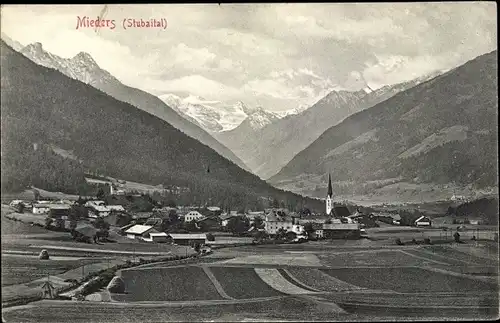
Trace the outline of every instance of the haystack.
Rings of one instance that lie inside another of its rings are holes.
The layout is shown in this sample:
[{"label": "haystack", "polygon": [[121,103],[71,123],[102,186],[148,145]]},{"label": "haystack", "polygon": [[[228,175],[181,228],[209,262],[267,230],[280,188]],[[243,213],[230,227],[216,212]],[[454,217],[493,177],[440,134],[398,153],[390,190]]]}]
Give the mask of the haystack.
[{"label": "haystack", "polygon": [[119,276],[115,276],[110,282],[107,287],[107,290],[111,293],[124,293],[125,291],[125,283],[123,279]]},{"label": "haystack", "polygon": [[49,258],[49,254],[47,250],[45,249],[44,249],[40,252],[39,257],[39,259],[44,260],[48,260]]}]

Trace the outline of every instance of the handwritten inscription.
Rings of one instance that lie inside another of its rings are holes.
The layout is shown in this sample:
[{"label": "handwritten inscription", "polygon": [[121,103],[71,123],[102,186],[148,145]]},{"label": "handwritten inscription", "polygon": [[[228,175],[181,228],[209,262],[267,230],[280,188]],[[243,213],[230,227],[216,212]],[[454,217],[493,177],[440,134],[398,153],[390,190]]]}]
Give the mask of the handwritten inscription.
[{"label": "handwritten inscription", "polygon": [[[126,30],[131,28],[150,29],[167,29],[167,20],[164,18],[155,19],[157,18],[148,19],[124,18],[121,23],[121,27]],[[77,17],[76,29],[89,28],[107,28],[111,30],[115,29],[117,26],[115,19],[103,19],[99,17],[93,19],[87,16],[82,17],[78,16]]]}]

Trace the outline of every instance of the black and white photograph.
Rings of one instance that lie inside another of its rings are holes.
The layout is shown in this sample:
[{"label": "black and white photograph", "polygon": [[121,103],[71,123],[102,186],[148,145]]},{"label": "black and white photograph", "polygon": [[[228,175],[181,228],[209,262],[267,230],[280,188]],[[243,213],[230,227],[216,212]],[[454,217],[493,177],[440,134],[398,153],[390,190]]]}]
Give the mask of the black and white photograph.
[{"label": "black and white photograph", "polygon": [[2,322],[64,323],[221,322],[337,322],[490,321],[499,320],[499,252],[497,3],[488,1],[449,2],[88,4],[8,4],[0,6],[1,54],[1,276]]}]

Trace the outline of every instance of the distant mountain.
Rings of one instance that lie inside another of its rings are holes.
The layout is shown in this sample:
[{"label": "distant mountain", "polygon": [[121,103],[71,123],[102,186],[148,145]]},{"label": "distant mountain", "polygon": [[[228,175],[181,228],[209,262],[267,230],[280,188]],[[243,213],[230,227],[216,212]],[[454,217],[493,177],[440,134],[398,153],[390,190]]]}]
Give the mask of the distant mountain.
[{"label": "distant mountain", "polygon": [[18,42],[12,39],[8,36],[5,33],[1,32],[1,38],[4,42],[15,50],[17,51],[21,50],[24,46]]},{"label": "distant mountain", "polygon": [[331,173],[334,180],[361,184],[370,181],[393,179],[414,183],[454,183],[462,185],[473,185],[477,188],[498,186],[498,121],[497,50],[476,58],[444,74],[404,91],[370,108],[354,114],[327,130],[309,146],[298,154],[277,174],[268,181],[281,188],[284,183],[302,182],[310,186],[321,183],[327,173]]},{"label": "distant mountain", "polygon": [[191,95],[183,98],[174,94],[167,94],[159,96],[163,101],[174,109],[188,120],[198,125],[210,133],[215,133],[233,130],[239,126],[245,121],[248,122],[252,129],[259,129],[285,116],[299,113],[302,109],[296,109],[284,111],[276,112],[267,111],[260,107],[250,108],[240,101],[232,103],[217,101],[209,101],[203,98]]},{"label": "distant mountain", "polygon": [[266,126],[261,129],[253,129],[249,127],[239,127],[231,131],[214,134],[217,139],[229,148],[250,167],[253,172],[263,178],[268,178],[275,174],[284,166],[298,153],[314,141],[327,129],[352,114],[370,107],[387,99],[397,93],[437,75],[433,74],[409,82],[383,87],[374,91],[361,90],[353,92],[347,91],[332,91],[325,97],[309,108],[295,115],[289,115]]},{"label": "distant mountain", "polygon": [[[294,207],[306,203],[312,208],[323,207],[321,202],[283,191],[275,188],[221,156],[211,148],[186,135],[162,119],[116,99],[93,87],[66,76],[56,70],[38,65],[1,42],[1,84],[2,88],[1,105],[1,135],[2,191],[18,189],[35,184],[43,189],[49,187],[54,190],[72,190],[76,194],[82,194],[85,171],[147,184],[184,187],[188,189],[187,203],[209,203],[226,207],[261,208],[275,199],[288,206]],[[49,147],[57,147],[61,151],[71,152],[72,158],[66,158]]]},{"label": "distant mountain", "polygon": [[121,101],[129,103],[168,122],[176,128],[214,149],[220,154],[243,168],[248,169],[245,164],[228,149],[205,131],[198,126],[190,122],[181,116],[174,110],[157,97],[141,90],[124,85],[107,71],[99,67],[98,65],[88,53],[81,52],[69,60],[50,53],[44,50],[41,43],[33,43],[21,49],[20,52],[37,64],[55,69],[72,78],[90,85],[104,92]]}]

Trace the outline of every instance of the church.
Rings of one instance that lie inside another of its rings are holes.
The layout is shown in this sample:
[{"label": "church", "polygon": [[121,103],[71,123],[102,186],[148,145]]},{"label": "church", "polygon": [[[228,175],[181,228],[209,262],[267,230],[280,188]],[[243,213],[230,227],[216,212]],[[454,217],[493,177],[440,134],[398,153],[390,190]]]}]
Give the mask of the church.
[{"label": "church", "polygon": [[326,214],[328,215],[332,215],[333,203],[333,193],[330,174],[329,173],[328,182],[328,188],[326,200]]},{"label": "church", "polygon": [[333,191],[331,181],[331,176],[329,173],[328,182],[328,187],[326,199],[326,215],[333,217],[337,217],[342,218],[349,217],[350,213],[349,209],[345,206],[337,205],[336,207],[333,201]]}]

